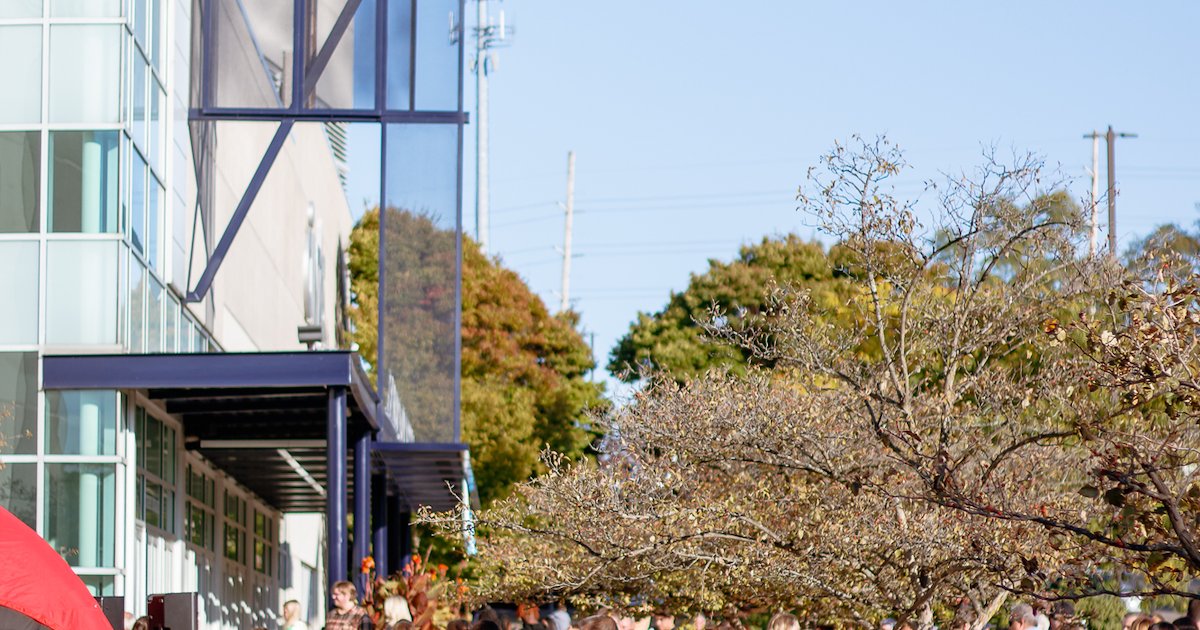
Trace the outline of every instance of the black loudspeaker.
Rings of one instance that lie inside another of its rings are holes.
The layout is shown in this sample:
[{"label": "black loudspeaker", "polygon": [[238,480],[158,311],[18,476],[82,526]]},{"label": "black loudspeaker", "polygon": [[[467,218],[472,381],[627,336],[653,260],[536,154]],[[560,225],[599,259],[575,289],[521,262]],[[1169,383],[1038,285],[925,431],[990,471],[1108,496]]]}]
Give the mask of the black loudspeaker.
[{"label": "black loudspeaker", "polygon": [[106,619],[114,630],[124,630],[124,596],[96,596],[95,599],[99,605]]},{"label": "black loudspeaker", "polygon": [[151,630],[199,630],[199,609],[197,593],[171,593],[150,596],[147,601],[147,614],[149,618]]}]

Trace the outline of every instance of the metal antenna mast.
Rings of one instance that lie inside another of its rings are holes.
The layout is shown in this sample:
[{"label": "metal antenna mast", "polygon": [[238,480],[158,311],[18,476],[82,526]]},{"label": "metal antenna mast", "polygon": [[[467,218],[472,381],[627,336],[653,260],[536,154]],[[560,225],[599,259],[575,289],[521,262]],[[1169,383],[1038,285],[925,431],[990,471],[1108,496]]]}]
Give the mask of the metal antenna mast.
[{"label": "metal antenna mast", "polygon": [[487,4],[488,0],[477,0],[476,53],[473,70],[476,74],[477,86],[476,205],[475,214],[476,232],[475,236],[484,254],[488,253],[489,229],[488,128],[488,74],[495,69],[496,61],[495,54],[489,50],[504,44],[508,34],[502,10],[499,15],[499,24],[493,24],[488,13]]}]

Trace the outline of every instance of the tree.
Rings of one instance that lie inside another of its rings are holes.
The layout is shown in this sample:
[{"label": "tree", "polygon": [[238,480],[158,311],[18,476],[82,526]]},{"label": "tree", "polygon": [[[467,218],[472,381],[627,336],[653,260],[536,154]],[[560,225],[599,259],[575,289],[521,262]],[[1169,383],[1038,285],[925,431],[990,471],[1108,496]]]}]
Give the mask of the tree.
[{"label": "tree", "polygon": [[[593,364],[590,350],[577,330],[578,316],[569,312],[553,316],[515,273],[483,255],[471,240],[463,239],[462,332],[462,437],[471,449],[473,467],[481,500],[486,504],[509,493],[513,484],[527,479],[539,469],[538,452],[546,446],[575,457],[582,454],[596,436],[587,424],[587,410],[603,406],[602,387],[585,379]],[[354,301],[350,311],[354,328],[351,338],[367,360],[375,360],[377,316],[379,211],[369,210],[352,232],[349,264]],[[433,242],[441,231],[428,220],[408,212],[392,210],[388,218],[389,226],[403,224],[407,230],[427,230],[431,237],[410,242]],[[406,321],[415,322],[419,318],[410,315]],[[420,352],[420,347],[405,351]]]},{"label": "tree", "polygon": [[636,380],[646,370],[670,374],[680,379],[702,375],[708,370],[719,367],[741,372],[754,359],[747,350],[711,339],[704,335],[702,323],[708,319],[714,306],[721,310],[726,319],[735,324],[762,313],[771,284],[788,284],[809,288],[821,302],[832,309],[845,302],[849,289],[844,270],[830,260],[820,243],[803,241],[794,234],[779,238],[764,238],[759,244],[742,246],[736,259],[728,263],[710,259],[708,272],[691,277],[688,288],[680,293],[672,293],[664,310],[654,314],[640,313],[628,332],[611,352],[608,369],[616,377],[629,382]]},{"label": "tree", "polygon": [[996,517],[1008,510],[1057,515],[1077,514],[1089,504],[1071,487],[1085,458],[1077,449],[1061,448],[1028,461],[1011,455],[1026,445],[1077,440],[1074,418],[1102,408],[1105,402],[1082,400],[1069,378],[1080,365],[1078,353],[1043,343],[1046,316],[1089,304],[1109,267],[1098,261],[1078,261],[1079,208],[1050,193],[1038,160],[1019,156],[1011,167],[989,158],[974,177],[952,178],[939,186],[929,229],[922,228],[915,205],[893,199],[885,183],[905,167],[899,152],[884,139],[832,151],[801,201],[838,245],[819,277],[840,279],[834,304],[803,283],[781,284],[760,300],[758,312],[714,310],[708,317],[693,317],[699,333],[731,343],[745,363],[695,379],[672,375],[612,419],[605,465],[565,467],[522,488],[522,494],[481,517],[495,532],[491,547],[503,557],[517,546],[505,533],[531,537],[553,556],[530,569],[508,568],[494,581],[495,593],[537,591],[586,597],[608,592],[624,593],[632,601],[676,599],[687,606],[802,607],[830,618],[863,618],[887,610],[931,626],[935,607],[950,611],[955,601],[971,601],[975,624],[987,622],[1008,591],[1041,592],[1062,575],[1094,575],[1101,567],[1074,553],[1085,540],[1064,542],[1041,520]]}]

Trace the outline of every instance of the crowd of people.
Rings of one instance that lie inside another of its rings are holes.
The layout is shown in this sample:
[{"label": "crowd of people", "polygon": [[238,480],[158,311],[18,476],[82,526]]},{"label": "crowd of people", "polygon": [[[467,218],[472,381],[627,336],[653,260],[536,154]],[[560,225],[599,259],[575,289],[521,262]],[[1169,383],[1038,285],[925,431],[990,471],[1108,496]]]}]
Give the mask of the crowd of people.
[{"label": "crowd of people", "polygon": [[[676,616],[665,611],[638,618],[606,610],[574,620],[565,607],[560,606],[545,614],[536,605],[518,605],[515,611],[500,611],[487,605],[476,612],[471,619],[457,618],[445,623],[445,630],[677,630]],[[413,630],[413,619],[407,600],[396,594],[384,600],[382,620],[378,628],[366,609],[359,604],[357,590],[351,582],[339,582],[333,586],[331,595],[334,605],[326,615],[324,630]],[[1068,601],[1049,602],[1039,601],[1034,604],[1017,603],[1009,609],[1007,630],[1087,630],[1087,623],[1077,615],[1074,605]],[[1191,600],[1186,614],[1170,620],[1159,614],[1128,613],[1123,619],[1122,630],[1200,630],[1200,600]],[[702,613],[686,619],[679,630],[747,630],[739,619],[720,620],[714,624]],[[790,613],[780,612],[771,617],[764,630],[802,630],[800,618]],[[300,610],[298,602],[290,601],[283,605],[283,630],[310,630],[299,618]],[[972,620],[956,615],[949,630],[972,630],[990,628],[988,624],[978,625]],[[879,623],[878,630],[914,630],[913,623],[887,618]],[[822,625],[818,630],[832,627]]]}]

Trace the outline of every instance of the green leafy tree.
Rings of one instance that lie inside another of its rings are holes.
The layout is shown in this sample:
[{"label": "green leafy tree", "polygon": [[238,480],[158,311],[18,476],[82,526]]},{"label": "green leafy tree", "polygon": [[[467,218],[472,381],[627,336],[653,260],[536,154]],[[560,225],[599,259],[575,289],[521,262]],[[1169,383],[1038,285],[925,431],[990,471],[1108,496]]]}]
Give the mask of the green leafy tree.
[{"label": "green leafy tree", "polygon": [[[603,407],[602,385],[588,381],[586,375],[594,367],[591,352],[578,331],[578,316],[570,311],[553,316],[517,274],[485,256],[473,241],[463,238],[461,401],[462,438],[469,446],[481,501],[486,504],[509,493],[513,485],[539,472],[539,452],[546,448],[578,458],[595,438],[586,418],[590,409]],[[354,327],[351,338],[367,361],[375,360],[377,344],[379,211],[369,210],[352,232],[349,264],[354,301],[350,311]],[[430,231],[430,239],[407,239],[410,248],[423,241],[435,248],[439,238],[448,236],[427,219],[402,210],[388,215],[388,226],[403,224],[405,229]],[[419,252],[405,252],[415,260],[423,259]]]},{"label": "green leafy tree", "polygon": [[737,326],[762,313],[769,305],[771,284],[787,284],[811,290],[814,299],[835,311],[854,292],[845,279],[846,270],[830,262],[839,252],[827,253],[819,243],[804,241],[794,234],[780,238],[765,238],[758,244],[743,246],[737,258],[729,263],[710,259],[708,272],[692,276],[686,291],[672,294],[663,310],[654,314],[640,313],[628,332],[611,352],[608,370],[615,376],[628,382],[636,380],[644,370],[669,374],[680,380],[701,375],[718,366],[741,374],[752,360],[750,351],[708,338],[703,332],[703,326],[714,309],[723,312],[726,325]]}]

